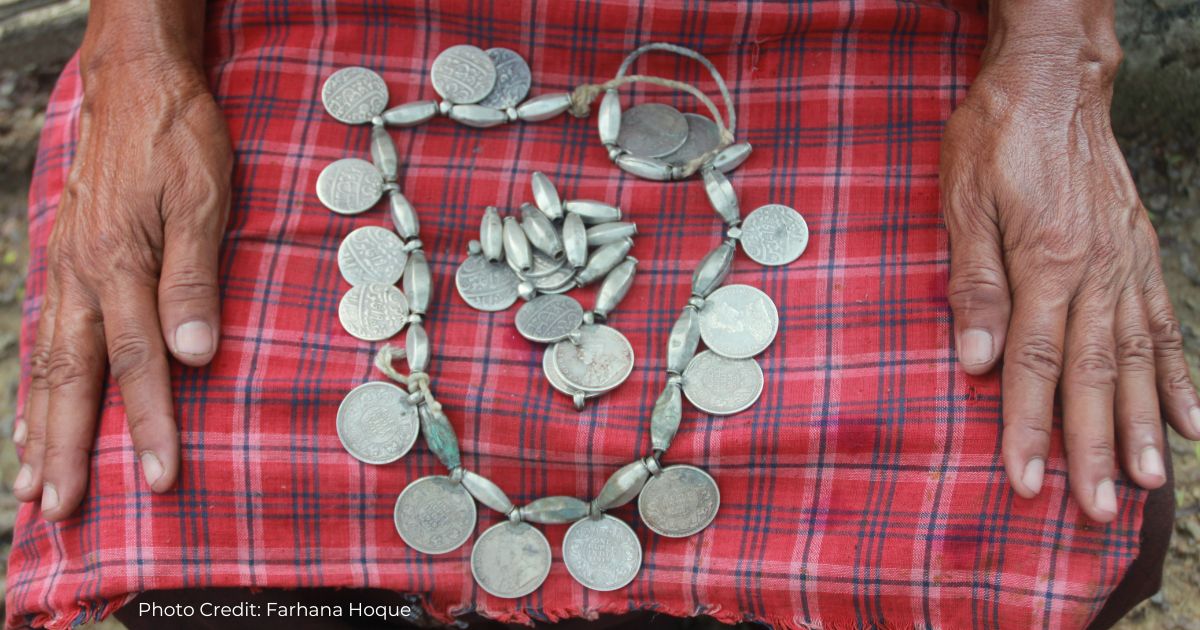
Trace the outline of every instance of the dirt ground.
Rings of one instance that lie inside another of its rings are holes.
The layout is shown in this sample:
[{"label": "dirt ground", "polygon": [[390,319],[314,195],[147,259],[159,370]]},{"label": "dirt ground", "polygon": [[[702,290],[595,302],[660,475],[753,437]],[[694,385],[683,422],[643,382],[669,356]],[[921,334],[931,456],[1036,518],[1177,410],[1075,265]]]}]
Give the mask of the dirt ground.
[{"label": "dirt ground", "polygon": [[[1165,273],[1187,342],[1194,378],[1200,383],[1200,157],[1197,152],[1200,135],[1200,4],[1192,0],[1130,0],[1118,2],[1122,38],[1127,57],[1117,87],[1114,108],[1115,125],[1143,198],[1159,231]],[[19,374],[17,362],[20,310],[27,257],[25,210],[27,187],[43,111],[54,78],[80,35],[78,14],[33,39],[44,51],[21,45],[22,55],[8,52],[20,41],[4,30],[13,21],[5,8],[20,0],[0,0],[0,445],[0,592],[9,550],[16,504],[10,489],[18,464],[9,438]],[[1175,529],[1162,592],[1131,613],[1119,626],[1128,629],[1200,629],[1200,461],[1200,448],[1172,436],[1171,447],[1175,463],[1177,508]],[[116,622],[105,622],[92,628],[121,628]]]}]

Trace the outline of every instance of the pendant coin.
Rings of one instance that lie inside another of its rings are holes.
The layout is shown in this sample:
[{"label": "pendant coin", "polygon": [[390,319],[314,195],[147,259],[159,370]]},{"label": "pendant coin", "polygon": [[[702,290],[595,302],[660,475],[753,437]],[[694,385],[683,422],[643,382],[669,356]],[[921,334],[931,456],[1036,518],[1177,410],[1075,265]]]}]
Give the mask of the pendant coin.
[{"label": "pendant coin", "polygon": [[544,535],[534,527],[526,523],[505,521],[488,528],[476,540],[471,556],[471,571],[476,582],[485,591],[497,597],[506,598],[518,598],[532,593],[544,582],[550,571],[552,558],[551,548]]},{"label": "pendant coin", "polygon": [[[533,266],[528,271],[524,272],[524,277],[531,281],[553,277],[557,273],[561,271],[566,264],[564,258],[554,258],[539,251],[533,250],[532,255]],[[509,266],[514,272],[519,274],[520,270],[513,264],[511,260],[505,259]]]},{"label": "pendant coin", "polygon": [[653,531],[663,536],[677,538],[687,537],[697,533],[709,525],[716,516],[720,502],[719,490],[713,478],[701,469],[688,465],[673,465],[665,467],[658,475],[651,477],[643,487],[638,500],[639,512],[644,523]]},{"label": "pendant coin", "polygon": [[595,591],[612,591],[628,585],[639,572],[642,560],[641,544],[631,527],[623,521],[610,515],[603,515],[598,518],[587,517],[575,522],[567,531],[562,542],[563,561],[570,574],[582,585]]},{"label": "pendant coin", "polygon": [[572,297],[560,295],[541,295],[525,304],[517,311],[514,322],[518,332],[528,340],[540,343],[552,343],[564,339],[582,324],[584,312],[582,306]]},{"label": "pendant coin", "polygon": [[753,358],[745,359],[731,359],[707,350],[696,355],[685,369],[683,376],[684,394],[696,408],[713,415],[731,415],[747,409],[756,401],[762,392],[764,381],[762,369]]},{"label": "pendant coin", "polygon": [[334,162],[325,167],[318,177],[316,184],[317,195],[322,204],[337,214],[350,215],[361,213],[375,205],[382,198],[384,181],[381,172],[372,163],[356,158],[346,158]]},{"label": "pendant coin", "polygon": [[380,284],[395,284],[402,276],[407,256],[400,239],[393,231],[377,226],[366,226],[354,230],[348,234],[339,247],[338,254],[338,267],[344,279],[353,286],[375,283]]},{"label": "pendant coin", "polygon": [[619,331],[606,325],[594,324],[580,327],[578,341],[569,339],[557,342],[552,348],[555,353],[554,360],[565,382],[574,389],[583,392],[601,392],[611,390],[623,382],[631,372],[634,364],[634,356],[631,344]]},{"label": "pendant coin", "polygon": [[378,74],[366,68],[358,67],[346,67],[331,74],[322,86],[321,98],[327,112],[338,121],[350,124],[360,124],[369,122],[385,110],[389,98],[386,83]]},{"label": "pendant coin", "polygon": [[514,304],[518,297],[517,287],[519,280],[515,273],[503,262],[489,262],[480,255],[471,255],[461,264],[456,273],[456,285],[459,294],[466,303],[477,310],[491,312],[503,310]]},{"label": "pendant coin", "polygon": [[720,141],[720,131],[716,124],[710,118],[694,113],[683,113],[688,125],[687,137],[683,145],[662,159],[668,163],[674,165],[681,166],[694,159],[717,147]]},{"label": "pendant coin", "polygon": [[809,238],[809,230],[806,222],[800,214],[792,208],[777,204],[768,204],[758,208],[748,215],[741,225],[742,232],[741,241],[744,250],[751,259],[760,264],[770,266],[786,265],[798,259],[806,249]]},{"label": "pendant coin", "polygon": [[394,523],[400,536],[408,546],[422,553],[434,555],[447,553],[456,549],[468,540],[476,527],[477,511],[474,499],[461,484],[445,476],[436,475],[420,478],[408,485],[399,495],[394,510]]},{"label": "pendant coin", "polygon": [[543,356],[543,371],[552,387],[565,395],[574,399],[576,394],[581,394],[586,398],[596,398],[605,392],[582,392],[572,387],[563,377],[554,360],[555,350],[553,346],[547,348]]},{"label": "pendant coin", "polygon": [[748,285],[734,284],[719,288],[708,297],[699,313],[699,324],[701,336],[706,346],[715,353],[734,359],[753,357],[767,348],[775,338],[779,324],[778,310],[769,296],[757,288]]},{"label": "pendant coin", "polygon": [[391,463],[403,457],[415,443],[419,430],[419,421],[416,408],[409,403],[407,393],[391,383],[376,381],[360,385],[347,394],[339,407],[336,418],[337,433],[343,446],[350,455],[364,463],[379,465]]},{"label": "pendant coin", "polygon": [[514,51],[504,48],[491,48],[486,51],[486,55],[490,58],[494,65],[496,73],[495,85],[490,93],[478,103],[481,105],[501,109],[517,106],[527,95],[532,81],[530,68],[522,57]]},{"label": "pendant coin", "polygon": [[682,113],[670,106],[658,103],[650,103],[636,106],[622,113],[617,144],[633,155],[646,158],[657,158],[670,154],[678,149],[686,142],[688,134],[688,122]]},{"label": "pendant coin", "polygon": [[343,297],[339,305],[338,315],[341,325],[350,335],[365,341],[380,341],[391,337],[398,333],[407,322],[408,312],[407,299],[397,287],[387,284],[367,284],[352,287]]},{"label": "pendant coin", "polygon": [[485,98],[492,90],[496,82],[496,69],[491,59],[483,50],[471,45],[458,45],[445,49],[434,61],[431,68],[431,78],[435,91],[449,102],[456,104],[469,104],[476,103]]}]

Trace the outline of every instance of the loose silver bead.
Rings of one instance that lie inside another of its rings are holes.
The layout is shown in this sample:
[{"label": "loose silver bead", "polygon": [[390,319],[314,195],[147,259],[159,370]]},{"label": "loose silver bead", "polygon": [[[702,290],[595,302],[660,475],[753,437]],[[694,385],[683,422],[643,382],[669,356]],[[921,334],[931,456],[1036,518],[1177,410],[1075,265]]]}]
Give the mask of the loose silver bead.
[{"label": "loose silver bead", "polygon": [[503,223],[496,207],[488,206],[485,210],[481,221],[480,234],[480,244],[484,256],[488,261],[495,262],[500,261],[504,256],[503,229]]},{"label": "loose silver bead", "polygon": [[522,220],[521,224],[531,245],[540,251],[552,257],[556,258],[563,254],[563,244],[560,236],[551,221],[541,210],[529,203],[524,203],[521,207]]},{"label": "loose silver bead", "polygon": [[588,516],[588,504],[578,498],[567,496],[551,496],[538,499],[520,508],[524,521],[546,524],[560,524],[571,523]]},{"label": "loose silver bead", "polygon": [[508,107],[503,110],[507,118],[507,122],[514,122],[520,119],[515,108],[513,107]]},{"label": "loose silver bead", "polygon": [[615,161],[618,167],[627,172],[641,178],[656,181],[670,181],[672,177],[672,167],[664,161],[652,158],[645,158],[629,154],[625,154],[617,157]]},{"label": "loose silver bead", "polygon": [[529,242],[525,233],[518,222],[512,216],[503,218],[503,240],[505,257],[515,268],[523,272],[532,268],[532,256]]},{"label": "loose silver bead", "polygon": [[621,121],[621,107],[619,94],[616,90],[608,89],[603,97],[599,108],[598,119],[598,130],[601,143],[607,145],[616,143],[620,131]]},{"label": "loose silver bead", "polygon": [[696,308],[689,305],[683,309],[679,317],[673,326],[668,337],[666,367],[668,373],[681,374],[695,354],[700,339],[699,318]]},{"label": "loose silver bead", "polygon": [[692,291],[693,295],[707,298],[714,290],[720,286],[731,269],[735,248],[731,241],[725,241],[705,256],[693,274],[693,284]]},{"label": "loose silver bead", "polygon": [[736,194],[730,182],[720,171],[710,168],[703,171],[703,178],[707,195],[713,207],[727,225],[736,225],[740,220],[740,209]]},{"label": "loose silver bead", "polygon": [[540,172],[533,172],[531,186],[536,205],[550,220],[557,220],[563,216],[563,206],[559,195],[555,187],[546,175]]},{"label": "loose silver bead", "polygon": [[386,128],[381,125],[372,125],[370,151],[373,162],[383,175],[385,181],[394,181],[398,173],[398,154],[395,146]]},{"label": "loose silver bead", "polygon": [[448,115],[451,119],[468,126],[478,128],[488,128],[500,125],[508,122],[508,118],[504,111],[476,104],[459,104],[451,107]]},{"label": "loose silver bead", "polygon": [[463,486],[474,498],[484,505],[502,514],[508,514],[515,506],[503,491],[492,481],[470,470],[465,470],[462,479]]},{"label": "loose silver bead", "polygon": [[516,107],[517,116],[523,121],[534,122],[546,120],[560,115],[571,106],[571,93],[552,93],[537,96],[527,100]]},{"label": "loose silver bead", "polygon": [[730,172],[742,164],[749,156],[751,152],[751,145],[747,143],[739,143],[728,146],[717,154],[713,159],[711,163],[712,167],[724,173]]},{"label": "loose silver bead", "polygon": [[650,475],[649,471],[641,460],[637,460],[620,468],[610,476],[592,503],[601,510],[609,510],[623,505],[629,502],[638,495]]},{"label": "loose silver bead", "polygon": [[423,100],[400,105],[384,112],[381,116],[386,124],[399,127],[409,127],[425,123],[438,114],[438,102],[430,100]]},{"label": "loose silver bead", "polygon": [[564,210],[579,215],[585,224],[592,225],[621,220],[621,212],[619,208],[603,202],[592,200],[569,200],[564,203]]},{"label": "loose silver bead", "polygon": [[629,291],[633,284],[637,264],[638,260],[632,257],[628,257],[606,275],[597,292],[595,303],[594,312],[602,317],[606,317],[616,307]]},{"label": "loose silver bead", "polygon": [[431,356],[431,351],[428,337],[422,325],[415,323],[408,326],[406,334],[406,360],[411,371],[416,372],[425,372],[428,368]]},{"label": "loose silver bead", "polygon": [[651,418],[651,434],[652,448],[657,451],[667,451],[680,425],[682,414],[682,396],[681,387],[676,383],[667,383],[654,405]]},{"label": "loose silver bead", "polygon": [[389,193],[390,216],[396,232],[405,240],[416,238],[419,234],[419,224],[418,217],[412,205],[398,189]]},{"label": "loose silver bead", "polygon": [[409,255],[402,278],[403,291],[408,300],[410,311],[417,314],[425,314],[431,301],[433,287],[430,267],[422,250],[413,250]]},{"label": "loose silver bead", "polygon": [[453,106],[453,103],[445,100],[438,103],[438,110],[441,115],[447,116]]},{"label": "loose silver bead", "polygon": [[586,265],[588,254],[588,242],[587,229],[584,225],[582,218],[577,214],[572,212],[567,214],[562,225],[562,238],[567,261],[574,269],[580,269]]},{"label": "loose silver bead", "polygon": [[587,229],[586,235],[587,239],[587,245],[590,247],[596,247],[631,237],[637,234],[637,228],[636,224],[629,222],[611,222],[593,226]]},{"label": "loose silver bead", "polygon": [[584,268],[577,273],[576,280],[578,286],[584,286],[593,282],[608,273],[625,259],[633,244],[632,239],[625,239],[601,247],[593,252]]}]

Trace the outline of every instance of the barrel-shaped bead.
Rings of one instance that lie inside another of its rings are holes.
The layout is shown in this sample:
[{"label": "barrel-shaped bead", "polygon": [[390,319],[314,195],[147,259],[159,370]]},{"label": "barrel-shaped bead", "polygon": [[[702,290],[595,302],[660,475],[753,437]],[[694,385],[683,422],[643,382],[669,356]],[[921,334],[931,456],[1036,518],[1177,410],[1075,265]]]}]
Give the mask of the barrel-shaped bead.
[{"label": "barrel-shaped bead", "polygon": [[406,360],[412,372],[424,372],[428,370],[431,354],[429,339],[422,323],[414,322],[407,327],[405,349],[406,347]]},{"label": "barrel-shaped bead", "polygon": [[610,476],[593,501],[600,510],[609,510],[623,505],[629,502],[638,495],[650,475],[649,471],[640,459],[620,468]]},{"label": "barrel-shaped bead", "polygon": [[377,124],[372,126],[370,148],[371,157],[373,162],[383,175],[384,180],[390,182],[395,181],[398,173],[399,158],[396,147],[385,126]]},{"label": "barrel-shaped bead", "polygon": [[536,205],[549,219],[554,220],[561,218],[563,214],[562,202],[556,188],[546,175],[540,172],[533,172],[531,182],[531,186]]},{"label": "barrel-shaped bead", "polygon": [[713,159],[711,163],[714,168],[724,173],[730,172],[742,164],[751,155],[751,145],[748,143],[739,143],[728,146],[717,154]]},{"label": "barrel-shaped bead", "polygon": [[622,222],[617,221],[608,223],[598,224],[587,229],[587,245],[590,247],[597,247],[621,240],[625,238],[629,238],[637,234],[637,228],[636,224],[629,222]]},{"label": "barrel-shaped bead", "polygon": [[584,286],[602,277],[623,261],[632,247],[633,243],[631,239],[625,239],[601,247],[592,252],[584,268],[580,270],[576,276],[576,280],[579,286]]},{"label": "barrel-shaped bead", "polygon": [[474,104],[456,104],[450,108],[448,115],[451,119],[468,126],[479,128],[487,128],[496,126],[506,123],[509,119],[505,111],[485,106]]},{"label": "barrel-shaped bead", "polygon": [[403,291],[407,298],[410,310],[414,313],[425,314],[431,302],[433,287],[430,267],[424,253],[421,249],[415,249],[409,253],[402,279]]},{"label": "barrel-shaped bead", "polygon": [[574,269],[580,269],[586,265],[589,245],[587,235],[587,230],[581,217],[577,214],[572,212],[567,214],[562,225],[562,237],[565,255],[568,262]]},{"label": "barrel-shaped bead", "polygon": [[682,397],[681,386],[672,380],[666,386],[656,401],[652,412],[650,429],[652,448],[657,451],[667,451],[679,427],[682,416]]},{"label": "barrel-shaped bead", "polygon": [[419,221],[414,208],[404,195],[397,190],[389,190],[390,216],[396,232],[405,240],[416,238],[419,234]]},{"label": "barrel-shaped bead", "polygon": [[523,521],[545,524],[560,524],[571,523],[581,519],[588,515],[588,504],[578,498],[567,496],[551,496],[541,498],[521,507],[521,515]]},{"label": "barrel-shaped bead", "polygon": [[633,284],[637,262],[636,258],[628,257],[606,275],[597,292],[594,309],[595,314],[605,317],[616,307],[629,291]]},{"label": "barrel-shaped bead", "polygon": [[573,212],[579,215],[585,224],[592,225],[621,220],[621,212],[619,208],[600,201],[583,199],[579,200],[569,200],[564,203],[564,211]]},{"label": "barrel-shaped bead", "polygon": [[695,307],[689,305],[684,308],[672,328],[668,337],[666,367],[668,372],[674,374],[681,374],[694,356],[700,339],[699,315]]},{"label": "barrel-shaped bead", "polygon": [[722,172],[714,169],[705,169],[702,175],[707,195],[714,209],[726,224],[733,225],[740,221],[740,210],[738,200],[732,185]]},{"label": "barrel-shaped bead", "polygon": [[480,244],[483,255],[488,261],[496,262],[502,259],[504,254],[503,229],[503,222],[496,207],[488,206],[485,210],[481,221],[480,234]]},{"label": "barrel-shaped bead", "polygon": [[554,93],[541,95],[528,99],[516,107],[516,114],[521,121],[536,122],[550,119],[564,113],[571,105],[571,94],[565,93]]},{"label": "barrel-shaped bead", "polygon": [[436,116],[438,112],[438,105],[436,101],[428,100],[422,100],[403,104],[383,112],[381,116],[386,124],[399,127],[409,127],[424,123]]},{"label": "barrel-shaped bead", "polygon": [[557,230],[548,217],[540,210],[532,204],[526,203],[521,206],[522,220],[521,224],[531,245],[538,250],[552,257],[556,258],[563,254],[563,243]]},{"label": "barrel-shaped bead", "polygon": [[516,220],[512,216],[503,218],[503,233],[504,253],[511,265],[522,271],[528,271],[532,266],[532,255],[529,241],[524,231]]},{"label": "barrel-shaped bead", "polygon": [[598,130],[601,143],[605,145],[615,144],[619,135],[621,123],[621,107],[619,93],[613,89],[608,89],[601,101],[598,116]]},{"label": "barrel-shaped bead", "polygon": [[646,158],[630,154],[624,154],[617,157],[615,161],[618,167],[631,174],[644,179],[655,181],[668,181],[672,179],[672,167],[667,162],[653,158]]},{"label": "barrel-shaped bead", "polygon": [[462,484],[467,491],[478,501],[484,505],[502,514],[506,514],[512,510],[514,505],[501,488],[489,479],[469,470],[464,470]]},{"label": "barrel-shaped bead", "polygon": [[456,435],[445,414],[441,412],[435,412],[427,404],[421,404],[418,409],[421,431],[428,447],[445,467],[452,470],[461,466],[461,458]]},{"label": "barrel-shaped bead", "polygon": [[730,271],[735,251],[735,247],[731,241],[725,241],[707,254],[697,267],[693,275],[692,294],[700,297],[706,297],[719,287]]}]

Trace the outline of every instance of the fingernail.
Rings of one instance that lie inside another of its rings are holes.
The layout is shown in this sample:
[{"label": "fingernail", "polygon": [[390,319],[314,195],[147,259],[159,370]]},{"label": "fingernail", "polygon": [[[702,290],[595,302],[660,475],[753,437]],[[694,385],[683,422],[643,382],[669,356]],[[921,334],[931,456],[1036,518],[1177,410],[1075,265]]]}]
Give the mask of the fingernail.
[{"label": "fingernail", "polygon": [[971,328],[962,333],[960,341],[959,353],[964,365],[974,366],[985,364],[991,361],[993,356],[993,337],[987,330],[976,328]]},{"label": "fingernail", "polygon": [[43,486],[41,506],[41,511],[46,512],[51,511],[58,507],[59,503],[59,497],[56,489],[54,485],[50,483],[45,483]]},{"label": "fingernail", "polygon": [[25,441],[27,430],[26,423],[23,421],[18,421],[14,430],[12,438],[14,443],[18,445],[23,445]]},{"label": "fingernail", "polygon": [[204,356],[210,354],[213,350],[212,328],[204,321],[192,321],[180,325],[175,332],[175,349],[176,353],[198,356]]},{"label": "fingernail", "polygon": [[1044,472],[1044,460],[1040,458],[1033,458],[1026,463],[1021,480],[1023,485],[1035,494],[1039,493],[1043,482]]},{"label": "fingernail", "polygon": [[1094,506],[1097,511],[1109,513],[1116,513],[1117,507],[1114,484],[1110,479],[1103,479],[1097,486],[1094,492]]},{"label": "fingernail", "polygon": [[1200,433],[1200,407],[1192,407],[1189,412],[1189,416],[1190,422],[1194,430],[1198,433]]},{"label": "fingernail", "polygon": [[18,475],[14,481],[14,488],[23,491],[28,489],[32,480],[32,468],[26,464],[21,466]]},{"label": "fingernail", "polygon": [[155,454],[151,452],[146,452],[140,457],[145,477],[148,484],[153,487],[156,481],[163,475],[164,471],[162,464]]},{"label": "fingernail", "polygon": [[1163,461],[1160,452],[1154,447],[1147,447],[1140,453],[1138,461],[1138,467],[1143,474],[1156,477],[1165,477],[1165,471]]}]

